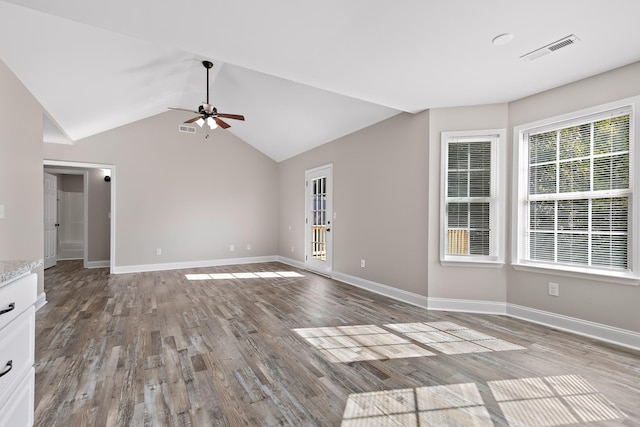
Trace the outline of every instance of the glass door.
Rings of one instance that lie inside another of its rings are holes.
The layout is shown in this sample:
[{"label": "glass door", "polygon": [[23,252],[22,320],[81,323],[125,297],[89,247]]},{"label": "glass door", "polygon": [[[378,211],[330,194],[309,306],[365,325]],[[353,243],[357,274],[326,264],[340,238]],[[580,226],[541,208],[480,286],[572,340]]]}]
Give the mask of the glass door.
[{"label": "glass door", "polygon": [[306,236],[305,265],[307,269],[324,274],[330,274],[332,267],[332,190],[332,164],[306,171]]}]

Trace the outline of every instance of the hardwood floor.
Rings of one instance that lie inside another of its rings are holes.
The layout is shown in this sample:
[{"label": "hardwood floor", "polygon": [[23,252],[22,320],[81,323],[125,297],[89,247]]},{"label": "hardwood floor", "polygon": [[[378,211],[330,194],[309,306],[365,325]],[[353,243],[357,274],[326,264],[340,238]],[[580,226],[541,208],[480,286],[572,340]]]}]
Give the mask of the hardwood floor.
[{"label": "hardwood floor", "polygon": [[[107,269],[83,270],[79,261],[65,261],[45,271],[45,287],[48,303],[36,313],[36,426],[254,426],[515,425],[640,425],[640,353],[501,316],[431,312],[278,263],[272,263],[109,276]],[[257,272],[266,277],[250,277]]]}]

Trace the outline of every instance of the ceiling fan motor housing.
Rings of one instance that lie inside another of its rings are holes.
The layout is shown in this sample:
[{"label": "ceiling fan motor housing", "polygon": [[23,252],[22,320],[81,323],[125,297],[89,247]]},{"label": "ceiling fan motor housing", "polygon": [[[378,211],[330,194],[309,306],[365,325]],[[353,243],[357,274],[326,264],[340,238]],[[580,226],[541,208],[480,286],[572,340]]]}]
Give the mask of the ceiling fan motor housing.
[{"label": "ceiling fan motor housing", "polygon": [[207,116],[216,115],[217,113],[217,109],[211,105],[209,104],[203,104],[198,107],[198,112],[202,114]]}]

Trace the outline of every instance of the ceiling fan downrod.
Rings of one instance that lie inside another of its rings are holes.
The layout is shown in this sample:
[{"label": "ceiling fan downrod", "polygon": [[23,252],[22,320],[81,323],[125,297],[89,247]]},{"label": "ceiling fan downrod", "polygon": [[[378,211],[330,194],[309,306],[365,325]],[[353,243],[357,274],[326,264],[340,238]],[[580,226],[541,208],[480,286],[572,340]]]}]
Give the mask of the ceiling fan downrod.
[{"label": "ceiling fan downrod", "polygon": [[203,61],[202,62],[203,66],[207,69],[206,74],[206,84],[207,90],[206,88],[207,97],[206,102],[208,106],[209,104],[209,69],[213,68],[213,63],[209,61],[205,60]]}]

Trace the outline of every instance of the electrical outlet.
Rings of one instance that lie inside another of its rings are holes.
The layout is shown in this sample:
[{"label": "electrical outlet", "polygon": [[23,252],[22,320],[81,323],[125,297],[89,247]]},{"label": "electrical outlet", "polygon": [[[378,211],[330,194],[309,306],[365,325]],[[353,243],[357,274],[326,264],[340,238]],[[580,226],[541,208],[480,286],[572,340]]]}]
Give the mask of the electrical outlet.
[{"label": "electrical outlet", "polygon": [[233,244],[229,246],[231,247],[229,249],[232,253],[235,249],[235,248]]},{"label": "electrical outlet", "polygon": [[365,268],[365,266],[366,264],[364,259],[363,258],[360,262],[360,264],[361,268]]},{"label": "electrical outlet", "polygon": [[292,253],[295,252],[295,249],[293,245],[291,247],[291,251]]},{"label": "electrical outlet", "polygon": [[247,251],[250,251],[251,249],[251,244],[247,244]]},{"label": "electrical outlet", "polygon": [[5,216],[5,209],[4,205],[0,205],[0,219],[3,219]]},{"label": "electrical outlet", "polygon": [[156,249],[156,255],[162,255],[162,251],[161,248],[157,248],[159,249]]},{"label": "electrical outlet", "polygon": [[548,284],[548,293],[550,296],[554,296],[558,297],[559,295],[559,285],[558,283],[550,282]]}]

